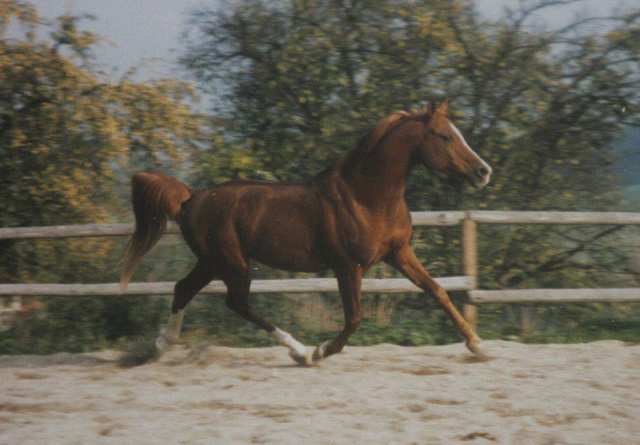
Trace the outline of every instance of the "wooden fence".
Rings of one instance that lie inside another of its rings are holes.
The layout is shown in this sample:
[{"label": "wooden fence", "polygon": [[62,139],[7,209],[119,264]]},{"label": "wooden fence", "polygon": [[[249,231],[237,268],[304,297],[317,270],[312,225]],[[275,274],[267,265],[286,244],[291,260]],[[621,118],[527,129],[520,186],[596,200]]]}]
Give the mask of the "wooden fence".
[{"label": "wooden fence", "polygon": [[[555,289],[477,290],[477,284],[479,259],[477,246],[478,224],[562,224],[585,225],[640,225],[640,213],[614,212],[521,212],[499,211],[450,211],[446,212],[412,212],[413,226],[461,226],[463,276],[437,278],[437,280],[445,289],[467,291],[469,301],[463,308],[464,317],[475,326],[477,318],[477,304],[493,302],[531,302],[640,301],[640,288],[616,289]],[[86,224],[78,225],[19,228],[0,228],[0,239],[18,239],[119,236],[130,235],[133,231],[133,224]],[[0,284],[0,295],[28,296],[76,295],[81,296],[118,295],[119,284],[115,283],[99,284]],[[337,280],[330,278],[312,278],[310,279],[258,280],[252,281],[252,293],[288,293],[337,292]],[[392,293],[419,292],[418,288],[405,279],[364,279],[362,292]],[[131,283],[126,291],[127,295],[163,295],[172,293],[174,283],[166,282],[150,283]],[[201,293],[226,293],[224,284],[216,280],[203,289]],[[165,233],[178,234],[180,229],[174,224],[169,224]]]}]

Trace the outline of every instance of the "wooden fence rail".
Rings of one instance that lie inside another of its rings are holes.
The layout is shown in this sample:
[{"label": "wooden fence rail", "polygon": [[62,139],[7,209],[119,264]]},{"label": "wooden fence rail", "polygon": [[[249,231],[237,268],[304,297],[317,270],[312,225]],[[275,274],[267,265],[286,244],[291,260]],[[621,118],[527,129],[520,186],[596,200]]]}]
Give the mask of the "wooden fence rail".
[{"label": "wooden fence rail", "polygon": [[[35,227],[5,228],[0,228],[0,239],[25,239],[48,238],[81,237],[120,236],[129,235],[133,233],[134,227],[134,223],[114,223],[110,224],[90,224]],[[465,217],[465,212],[459,211],[452,211],[448,212],[412,212],[413,226],[454,226],[460,224]],[[180,230],[176,223],[169,222],[165,231],[166,234],[179,234]]]},{"label": "wooden fence rail", "polygon": [[[478,275],[477,224],[548,224],[621,225],[640,225],[640,213],[620,212],[537,212],[489,211],[433,211],[429,212],[412,212],[413,226],[461,226],[464,276],[438,278],[438,282],[448,290],[468,291],[469,301],[464,308],[465,318],[475,326],[477,317],[477,304],[492,302],[533,302],[624,301],[640,301],[640,289],[529,289],[507,290],[477,290]],[[17,228],[0,228],[0,239],[27,239],[50,238],[118,236],[130,235],[133,231],[133,223],[118,224],[94,224]],[[99,284],[0,284],[0,295],[42,295],[118,295],[120,285],[116,283]],[[252,282],[252,291],[259,293],[288,293],[337,292],[336,279],[326,278],[311,279],[257,280]],[[391,293],[396,292],[419,292],[418,288],[405,279],[364,279],[362,288],[363,292]],[[129,295],[159,295],[172,294],[174,283],[160,282],[156,283],[131,283],[125,293]],[[225,293],[225,288],[222,282],[212,282],[201,293]],[[165,234],[177,234],[181,231],[176,224],[170,223],[167,227]]]},{"label": "wooden fence rail", "polygon": [[636,288],[616,288],[612,289],[529,289],[507,290],[492,291],[482,290],[473,290],[469,292],[470,300],[476,304],[483,303],[502,303],[545,302],[549,303],[568,302],[593,302],[597,301],[618,302],[640,301],[640,289]]},{"label": "wooden fence rail", "polygon": [[[99,283],[97,284],[0,284],[0,295],[45,296],[84,296],[88,295],[105,296],[120,294],[120,283]],[[336,278],[305,278],[303,279],[283,279],[253,280],[251,284],[251,291],[257,293],[299,293],[322,292],[338,292],[338,287]],[[405,278],[389,278],[387,279],[363,279],[362,292],[379,293],[398,293],[421,292],[421,290]],[[130,283],[124,294],[129,295],[167,295],[173,293],[174,282],[154,282],[152,283]],[[447,290],[461,290],[468,291],[475,288],[475,281],[472,277],[459,276],[438,278],[435,280]],[[217,294],[226,293],[226,287],[222,281],[213,281],[198,293]]]},{"label": "wooden fence rail", "polygon": [[[459,225],[466,219],[472,220],[478,223],[499,224],[559,224],[622,225],[640,225],[640,213],[622,212],[557,212],[509,211],[433,211],[429,212],[412,212],[413,226],[454,226]],[[130,235],[133,231],[134,225],[130,223],[114,223],[112,224],[92,224],[10,228],[0,228],[0,239],[14,239],[119,236]],[[179,226],[171,222],[167,225],[166,234],[180,234]]]}]

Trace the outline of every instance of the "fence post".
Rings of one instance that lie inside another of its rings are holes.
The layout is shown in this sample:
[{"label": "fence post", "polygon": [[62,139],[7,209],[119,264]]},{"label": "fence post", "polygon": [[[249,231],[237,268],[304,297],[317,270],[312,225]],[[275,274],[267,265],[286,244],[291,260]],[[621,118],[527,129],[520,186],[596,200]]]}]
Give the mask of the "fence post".
[{"label": "fence post", "polygon": [[12,299],[11,305],[10,306],[11,310],[16,311],[20,311],[22,308],[22,300],[21,296],[14,296]]},{"label": "fence post", "polygon": [[[477,222],[471,218],[470,212],[466,212],[465,217],[462,221],[462,245],[463,267],[464,275],[474,277],[475,280],[474,289],[477,288],[478,270],[477,235]],[[468,302],[463,305],[463,317],[475,332],[477,330],[477,318],[478,310],[477,306]]]}]

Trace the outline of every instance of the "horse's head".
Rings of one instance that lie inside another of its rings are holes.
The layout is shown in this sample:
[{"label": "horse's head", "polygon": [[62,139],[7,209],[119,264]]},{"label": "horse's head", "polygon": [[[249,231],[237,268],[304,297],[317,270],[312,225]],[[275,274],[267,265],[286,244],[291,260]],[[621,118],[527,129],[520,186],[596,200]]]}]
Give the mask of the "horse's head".
[{"label": "horse's head", "polygon": [[474,152],[469,146],[460,132],[449,119],[447,113],[447,101],[438,107],[435,102],[430,101],[426,115],[424,138],[420,148],[421,161],[427,168],[442,172],[451,177],[458,179],[464,179],[477,188],[481,188],[489,183],[492,171],[491,167]]}]

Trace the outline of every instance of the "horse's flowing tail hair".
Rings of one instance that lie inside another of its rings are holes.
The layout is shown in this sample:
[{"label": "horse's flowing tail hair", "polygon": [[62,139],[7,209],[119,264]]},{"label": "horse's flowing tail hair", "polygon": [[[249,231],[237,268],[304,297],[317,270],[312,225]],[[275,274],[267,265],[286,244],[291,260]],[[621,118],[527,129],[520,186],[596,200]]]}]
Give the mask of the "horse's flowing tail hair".
[{"label": "horse's flowing tail hair", "polygon": [[156,173],[136,173],[132,179],[132,200],[135,219],[135,230],[127,245],[124,259],[122,263],[121,282],[120,293],[124,292],[135,270],[144,256],[157,242],[162,235],[166,226],[167,217],[175,221],[182,206],[194,193],[193,189],[171,177]]}]

